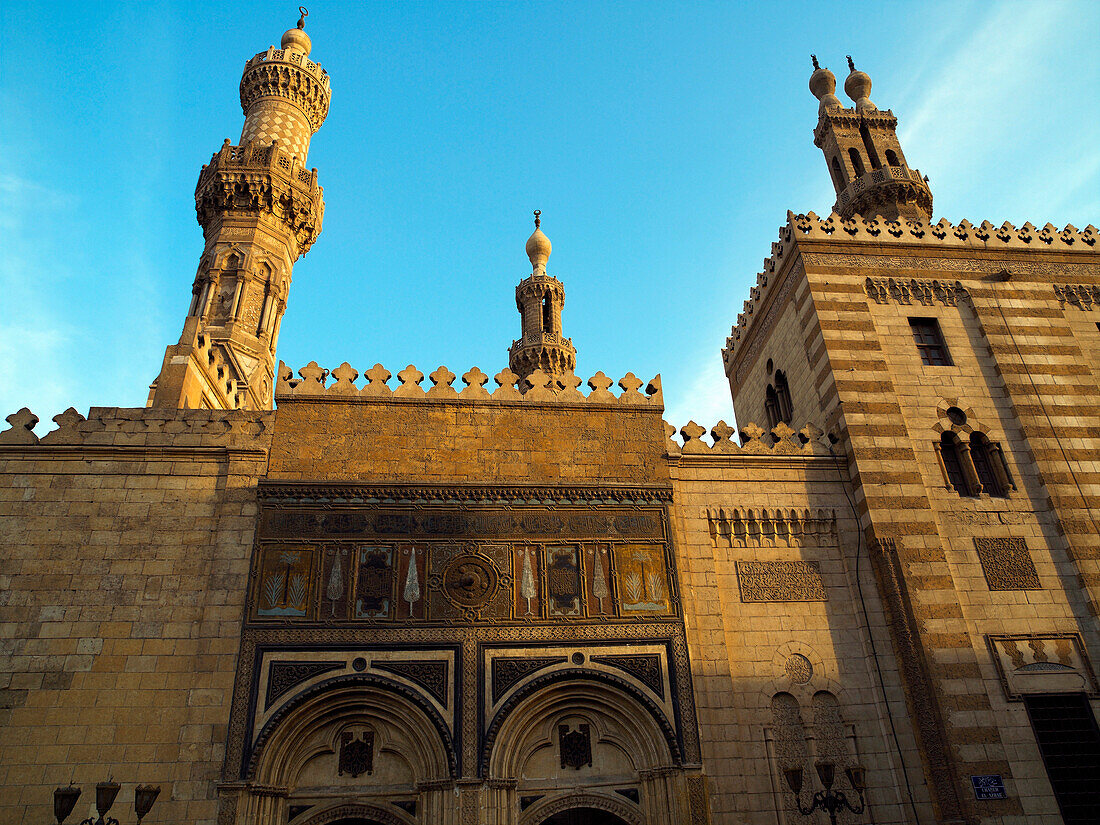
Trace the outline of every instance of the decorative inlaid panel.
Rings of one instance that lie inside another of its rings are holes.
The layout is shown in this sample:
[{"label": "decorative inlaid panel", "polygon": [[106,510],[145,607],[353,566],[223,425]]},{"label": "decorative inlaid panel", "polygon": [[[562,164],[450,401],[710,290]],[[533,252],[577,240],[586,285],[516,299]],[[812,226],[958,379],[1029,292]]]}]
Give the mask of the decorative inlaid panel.
[{"label": "decorative inlaid panel", "polygon": [[624,671],[648,687],[663,700],[664,696],[664,686],[661,663],[661,657],[655,653],[645,654],[609,654],[592,656],[592,662],[609,665]]},{"label": "decorative inlaid panel", "polygon": [[305,617],[309,609],[309,599],[312,589],[313,552],[311,548],[287,547],[266,550],[262,559],[262,567],[258,582],[257,615],[265,617]]},{"label": "decorative inlaid panel", "polygon": [[493,659],[491,667],[492,699],[494,703],[514,685],[530,674],[549,666],[566,662],[566,656],[526,656],[524,657],[498,657]]},{"label": "decorative inlaid panel", "polygon": [[271,663],[269,667],[267,688],[265,698],[265,710],[271,707],[273,703],[299,684],[318,675],[334,670],[338,670],[344,667],[344,662],[320,661],[276,661]]},{"label": "decorative inlaid panel", "polygon": [[736,567],[742,602],[794,602],[827,601],[827,596],[817,562],[797,561],[738,561]]},{"label": "decorative inlaid panel", "polygon": [[428,659],[426,660],[412,660],[374,661],[373,665],[376,669],[393,673],[404,677],[424,688],[428,693],[445,707],[449,705],[447,693],[448,679],[448,662],[444,660]]},{"label": "decorative inlaid panel", "polygon": [[322,510],[307,508],[264,508],[260,529],[262,537],[324,538],[373,537],[431,538],[441,537],[495,539],[514,538],[518,539],[609,538],[659,538],[664,535],[660,511],[617,507],[572,509],[560,508],[489,508],[463,509],[446,507],[418,508],[394,508],[381,506],[342,510]]},{"label": "decorative inlaid panel", "polygon": [[1043,589],[1024,539],[1015,537],[974,537],[974,543],[990,591],[1006,591]]},{"label": "decorative inlaid panel", "polygon": [[619,605],[622,615],[642,615],[667,614],[670,610],[669,582],[666,570],[663,547],[659,545],[625,544],[615,546],[614,554],[618,580]]}]

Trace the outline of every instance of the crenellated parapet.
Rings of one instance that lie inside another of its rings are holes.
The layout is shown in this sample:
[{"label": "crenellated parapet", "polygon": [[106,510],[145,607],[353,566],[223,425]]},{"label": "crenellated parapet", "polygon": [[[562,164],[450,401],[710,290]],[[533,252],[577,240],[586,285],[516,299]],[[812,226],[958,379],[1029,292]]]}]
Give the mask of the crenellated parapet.
[{"label": "crenellated parapet", "polygon": [[[506,367],[493,378],[497,386],[491,390],[486,387],[490,377],[475,367],[463,374],[461,380],[465,386],[459,389],[453,386],[457,376],[442,365],[429,375],[430,386],[423,386],[425,374],[411,365],[397,373],[397,386],[390,385],[393,374],[379,363],[361,375],[366,381],[357,385],[361,373],[346,362],[332,371],[325,369],[312,362],[299,370],[297,379],[289,367],[280,361],[275,396],[278,403],[303,399],[333,401],[413,401],[504,402],[528,404],[542,403],[649,407],[663,410],[663,397],[659,375],[644,385],[632,372],[615,382],[600,371],[587,381],[588,395],[579,390],[581,379],[574,375],[559,377],[537,369],[524,379]],[[616,384],[621,391],[617,396],[609,389]]]},{"label": "crenellated parapet", "polygon": [[[1029,222],[1018,227],[1005,221],[1000,227],[986,220],[977,226],[965,219],[954,225],[943,218],[936,222],[908,219],[897,221],[883,219],[845,218],[835,212],[822,219],[813,212],[798,214],[788,211],[786,224],[780,228],[778,241],[772,243],[772,254],[766,259],[723,349],[723,360],[728,374],[744,348],[760,337],[747,333],[760,319],[761,307],[768,306],[773,311],[778,302],[771,293],[775,285],[775,276],[792,256],[797,243],[805,241],[825,241],[903,247],[935,245],[940,248],[964,250],[1041,250],[1071,254],[1096,254],[1100,231],[1092,224],[1080,230],[1070,224],[1060,229],[1049,223],[1040,229]],[[864,282],[865,293],[879,304],[888,301],[907,303],[914,301],[928,305],[935,301],[949,306],[969,294],[960,282],[917,279],[870,277]],[[1060,285],[1062,300],[1068,301],[1071,295],[1079,301],[1095,287],[1078,290],[1069,285]],[[787,278],[779,289],[789,290],[792,282]],[[995,271],[1004,264],[991,264],[991,271]]]},{"label": "crenellated parapet", "polygon": [[308,251],[321,232],[324,210],[323,189],[317,184],[317,169],[304,169],[298,158],[279,144],[234,146],[227,141],[202,170],[195,191],[196,213],[205,235],[220,232],[222,220],[229,214],[236,213],[273,219],[289,232],[297,247],[293,258]]},{"label": "crenellated parapet", "polygon": [[91,408],[86,417],[71,407],[52,418],[57,427],[40,437],[33,431],[40,419],[26,407],[6,417],[9,429],[0,430],[0,449],[24,447],[81,447],[85,448],[152,447],[179,449],[216,447],[265,449],[274,413],[269,411],[217,410],[171,410],[151,408]]},{"label": "crenellated parapet", "polygon": [[[707,430],[692,420],[677,431],[671,424],[665,423],[669,456],[708,455],[814,456],[828,456],[833,454],[829,441],[824,432],[813,425],[808,424],[797,432],[782,422],[768,431],[750,422],[737,430],[720,420],[709,432],[710,441],[706,441]],[[673,438],[678,432],[683,440],[682,445]],[[735,433],[740,438],[734,439]]]}]

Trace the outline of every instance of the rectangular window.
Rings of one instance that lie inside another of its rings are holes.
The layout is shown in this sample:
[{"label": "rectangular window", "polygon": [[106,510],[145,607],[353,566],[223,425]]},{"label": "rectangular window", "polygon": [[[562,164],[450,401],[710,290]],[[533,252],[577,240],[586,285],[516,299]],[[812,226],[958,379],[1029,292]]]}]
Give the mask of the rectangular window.
[{"label": "rectangular window", "polygon": [[951,366],[952,362],[946,348],[937,320],[933,318],[910,318],[909,322],[917,348],[925,365],[941,366]]},{"label": "rectangular window", "polygon": [[1066,825],[1095,823],[1100,804],[1100,734],[1089,700],[1084,693],[1068,694],[1025,695],[1024,700],[1049,779]]}]

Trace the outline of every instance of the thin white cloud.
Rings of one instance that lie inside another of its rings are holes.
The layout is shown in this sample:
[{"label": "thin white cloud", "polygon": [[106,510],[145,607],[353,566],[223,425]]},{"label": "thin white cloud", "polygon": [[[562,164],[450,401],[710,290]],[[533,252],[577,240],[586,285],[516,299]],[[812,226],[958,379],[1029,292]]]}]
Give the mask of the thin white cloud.
[{"label": "thin white cloud", "polygon": [[1017,126],[1021,97],[1034,90],[1037,76],[1041,75],[1047,56],[1064,47],[1064,33],[1059,27],[1064,19],[1064,6],[1048,3],[1006,3],[993,6],[984,23],[950,55],[944,55],[932,77],[925,77],[915,105],[907,105],[900,137],[904,145],[921,144],[921,154],[935,156],[936,183],[967,187],[975,160],[974,147],[1003,145]]}]

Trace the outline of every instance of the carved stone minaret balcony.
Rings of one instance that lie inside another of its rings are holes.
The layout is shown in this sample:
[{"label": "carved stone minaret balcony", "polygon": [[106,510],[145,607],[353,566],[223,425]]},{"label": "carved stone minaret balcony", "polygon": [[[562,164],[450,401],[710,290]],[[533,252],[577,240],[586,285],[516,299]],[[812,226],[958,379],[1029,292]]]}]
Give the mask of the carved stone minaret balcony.
[{"label": "carved stone minaret balcony", "polygon": [[280,50],[270,47],[247,61],[240,84],[240,100],[246,118],[238,146],[226,142],[201,171],[195,193],[197,219],[204,229],[205,246],[193,286],[191,303],[179,343],[168,347],[159,376],[150,387],[148,406],[176,408],[272,409],[276,345],[295,261],[309,250],[321,232],[324,203],[316,172],[305,167],[311,137],[325,121],[330,101],[329,76],[318,64],[308,60],[312,44],[304,29],[304,13],[297,26],[283,34]]},{"label": "carved stone minaret balcony", "polygon": [[533,272],[516,287],[516,302],[522,321],[522,338],[513,342],[509,351],[509,368],[522,380],[538,369],[550,375],[559,386],[566,386],[560,379],[573,375],[576,364],[576,351],[570,339],[563,337],[561,316],[565,298],[564,287],[559,280],[547,274],[546,265],[552,250],[551,242],[541,230],[540,211],[535,211],[535,231],[527,241],[526,251],[533,267]]},{"label": "carved stone minaret balcony", "polygon": [[814,69],[809,82],[809,89],[819,101],[819,120],[814,132],[814,143],[823,151],[837,195],[833,210],[845,220],[857,215],[867,218],[878,217],[894,221],[904,218],[929,220],[932,212],[932,195],[926,178],[917,170],[908,167],[896,134],[897,119],[890,110],[880,111],[870,99],[871,79],[866,73],[856,70],[852,58],[848,57],[850,72],[844,84],[845,93],[854,101],[854,108],[845,108],[835,93],[836,79],[832,72],[819,66],[816,56],[812,56]]}]

